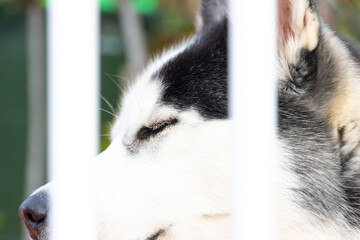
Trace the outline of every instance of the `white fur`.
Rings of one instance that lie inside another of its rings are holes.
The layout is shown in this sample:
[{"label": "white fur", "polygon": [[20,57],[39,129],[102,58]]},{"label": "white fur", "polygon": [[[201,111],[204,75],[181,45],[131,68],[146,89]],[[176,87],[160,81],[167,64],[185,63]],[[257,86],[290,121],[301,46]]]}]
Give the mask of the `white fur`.
[{"label": "white fur", "polygon": [[[131,85],[125,93],[121,105],[122,107],[119,116],[114,123],[111,132],[111,138],[115,139],[118,134],[125,134],[124,130],[130,126],[134,128],[142,124],[144,125],[149,124],[153,121],[159,120],[159,112],[164,113],[167,111],[160,111],[156,110],[158,106],[159,99],[164,86],[161,86],[159,79],[154,79],[154,75],[163,65],[163,64],[182,52],[196,40],[192,38],[187,40],[186,40],[180,44],[165,51],[148,65],[146,69],[136,78],[133,85]],[[169,117],[175,113],[169,113],[165,117]],[[130,131],[132,130],[126,129]]]},{"label": "white fur", "polygon": [[[283,32],[279,32],[280,37],[279,38],[280,43],[279,46],[279,61],[281,65],[281,69],[288,69],[287,64],[295,64],[298,60],[301,49],[305,48],[311,51],[315,49],[318,44],[319,20],[317,14],[312,11],[309,7],[307,1],[299,0],[294,0],[289,3],[291,7],[291,19],[281,20],[284,21],[290,21],[289,25],[292,29],[293,35],[285,36]],[[288,73],[281,73],[281,76]],[[306,26],[304,25],[304,21],[306,22]]]},{"label": "white fur", "polygon": [[[229,166],[230,148],[229,125],[227,120],[211,121],[206,121],[194,110],[180,111],[170,106],[165,106],[159,101],[163,87],[158,79],[154,78],[154,73],[167,61],[185,49],[194,40],[190,41],[168,51],[145,70],[125,94],[120,113],[113,125],[112,134],[112,143],[108,149],[97,157],[94,163],[94,187],[99,225],[99,238],[103,240],[124,239],[145,239],[163,228],[166,232],[158,239],[229,239],[229,179],[230,175]],[[167,120],[173,118],[178,119],[178,124],[169,127],[150,139],[140,142],[136,138],[137,131],[143,126],[147,126]],[[129,152],[128,145],[137,149],[136,153]]]},{"label": "white fur", "polygon": [[[229,156],[231,152],[229,138],[229,125],[227,121],[212,121],[204,122],[193,111],[179,114],[179,125],[171,128],[163,136],[144,144],[144,151],[134,156],[123,154],[122,142],[115,140],[109,148],[99,156],[95,163],[96,175],[94,184],[100,225],[100,239],[104,240],[117,239],[145,239],[160,229],[165,229],[170,237],[162,239],[222,239],[228,239],[229,229]],[[212,131],[211,138],[208,131]]]}]

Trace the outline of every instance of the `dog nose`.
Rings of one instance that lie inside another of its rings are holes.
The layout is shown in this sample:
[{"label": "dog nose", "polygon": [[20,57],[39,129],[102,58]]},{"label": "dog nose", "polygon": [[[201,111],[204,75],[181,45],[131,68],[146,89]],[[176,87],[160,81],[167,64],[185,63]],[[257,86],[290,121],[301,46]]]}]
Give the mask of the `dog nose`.
[{"label": "dog nose", "polygon": [[38,239],[39,232],[40,230],[45,224],[48,208],[47,201],[47,197],[43,194],[36,194],[31,196],[24,201],[19,208],[19,214],[21,218],[25,224],[32,239]]}]

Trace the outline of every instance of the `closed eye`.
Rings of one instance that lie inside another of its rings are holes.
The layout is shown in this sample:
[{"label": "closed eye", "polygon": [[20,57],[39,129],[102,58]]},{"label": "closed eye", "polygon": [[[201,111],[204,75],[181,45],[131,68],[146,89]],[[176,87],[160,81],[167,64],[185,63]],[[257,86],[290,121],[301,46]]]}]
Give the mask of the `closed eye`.
[{"label": "closed eye", "polygon": [[156,135],[168,127],[174,125],[178,123],[178,120],[174,118],[175,119],[169,119],[169,120],[158,123],[155,124],[149,127],[145,126],[144,126],[138,131],[137,136],[137,140],[143,141],[148,139],[151,137]]},{"label": "closed eye", "polygon": [[146,239],[147,240],[155,240],[159,238],[159,237],[165,233],[165,230],[163,229],[158,230],[156,233],[155,233]]}]

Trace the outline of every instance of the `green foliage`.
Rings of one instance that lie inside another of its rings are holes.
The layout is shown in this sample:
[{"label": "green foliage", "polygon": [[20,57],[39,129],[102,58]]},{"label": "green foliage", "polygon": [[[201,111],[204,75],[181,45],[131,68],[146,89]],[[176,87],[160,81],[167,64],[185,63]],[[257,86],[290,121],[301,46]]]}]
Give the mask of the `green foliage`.
[{"label": "green foliage", "polygon": [[[157,9],[159,4],[157,0],[130,0],[131,5],[135,10],[137,12],[141,14],[148,14],[153,12]],[[99,2],[100,8],[102,12],[113,13],[115,13],[117,8],[117,0],[99,0]],[[45,7],[47,6],[48,2],[48,0],[36,0],[38,3]],[[0,0],[0,4],[2,2],[8,2],[11,0]]]},{"label": "green foliage", "polygon": [[21,236],[20,219],[17,214],[17,210],[23,199],[25,155],[26,145],[26,104],[26,42],[25,15],[19,10],[13,10],[16,8],[11,8],[5,11],[0,11],[0,79],[1,77],[0,86],[0,143],[1,147],[0,156],[0,221],[0,240],[18,240]]},{"label": "green foliage", "polygon": [[2,232],[3,227],[5,223],[5,215],[1,209],[0,210],[0,232]]},{"label": "green foliage", "polygon": [[144,21],[143,21],[146,32],[149,52],[156,52],[165,47],[165,48],[171,43],[175,43],[184,38],[184,36],[191,34],[194,30],[194,26],[191,19],[183,13],[172,8],[166,5],[160,5],[158,9],[152,14],[146,15],[143,17]]},{"label": "green foliage", "polygon": [[102,136],[101,134],[100,148],[100,152],[104,151],[110,144],[109,129],[109,123],[106,123],[106,122],[101,125],[101,130]]},{"label": "green foliage", "polygon": [[159,5],[158,0],[131,0],[131,4],[138,13],[144,14],[148,14],[153,12],[157,9],[158,5]]},{"label": "green foliage", "polygon": [[111,13],[116,12],[117,5],[117,1],[115,0],[100,0],[100,7],[101,11]]},{"label": "green foliage", "polygon": [[345,1],[335,1],[334,4],[330,6],[331,14],[332,24],[339,33],[343,36],[351,40],[360,44],[360,0],[347,0]]},{"label": "green foliage", "polygon": [[36,2],[37,2],[41,5],[45,7],[47,6],[48,2],[48,0],[36,0]]},{"label": "green foliage", "polygon": [[360,13],[360,0],[349,0],[349,1],[352,5],[355,9],[356,8],[359,13]]}]

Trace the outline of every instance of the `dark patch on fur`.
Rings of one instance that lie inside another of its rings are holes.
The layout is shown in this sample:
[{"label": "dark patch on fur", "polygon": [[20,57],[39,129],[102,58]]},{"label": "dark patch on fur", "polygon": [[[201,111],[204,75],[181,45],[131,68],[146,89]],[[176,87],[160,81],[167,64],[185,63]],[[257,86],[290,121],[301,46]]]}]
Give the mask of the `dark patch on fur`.
[{"label": "dark patch on fur", "polygon": [[317,1],[313,0],[308,0],[309,2],[309,6],[312,11],[316,13],[318,12],[318,10]]},{"label": "dark patch on fur", "polygon": [[299,61],[295,64],[290,65],[290,73],[292,77],[292,82],[295,87],[295,91],[298,93],[302,93],[311,88],[317,75],[317,67],[318,69],[317,60],[317,48],[312,51],[310,51],[306,49],[302,49],[300,55]]},{"label": "dark patch on fur", "polygon": [[341,72],[337,65],[337,60],[332,51],[334,51],[320,31],[319,36],[319,44],[312,52],[302,48],[297,63],[289,66],[289,71],[291,75],[286,79],[281,79],[280,83],[285,80],[285,85],[279,87],[284,89],[284,91],[296,96],[301,101],[311,109],[316,111],[324,118],[326,117],[328,108],[332,98],[335,96],[339,80],[342,77],[339,73]]},{"label": "dark patch on fur", "polygon": [[219,18],[227,16],[226,15],[226,0],[202,0],[200,6],[201,16],[203,23],[203,27],[206,28],[211,25],[215,23]]},{"label": "dark patch on fur", "polygon": [[227,82],[228,78],[227,61],[227,19],[204,30],[198,37],[195,43],[167,63],[155,74],[154,78],[159,78],[165,87],[161,101],[166,104],[172,105],[177,108],[182,110],[194,108],[205,118],[210,119],[223,119],[228,117],[228,93]]},{"label": "dark patch on fur", "polygon": [[339,130],[338,128],[338,133],[339,137],[340,147],[342,147],[346,144],[345,143],[343,139],[344,137],[345,126],[341,127]]}]

